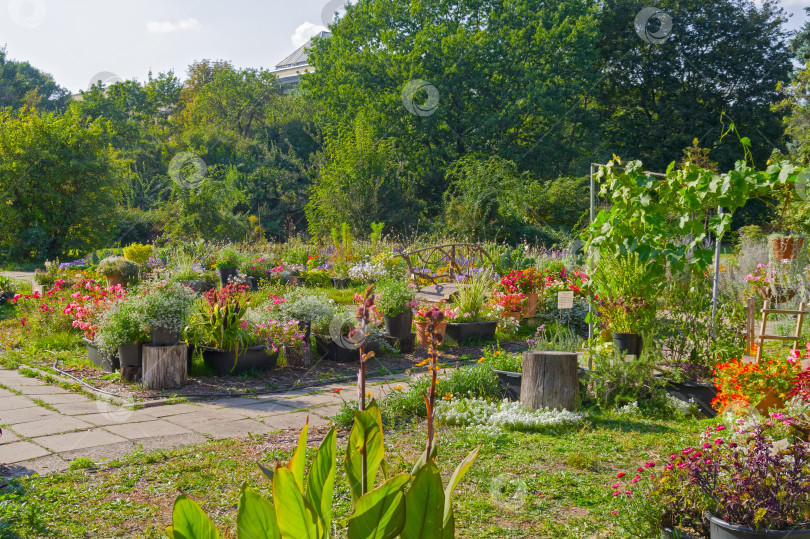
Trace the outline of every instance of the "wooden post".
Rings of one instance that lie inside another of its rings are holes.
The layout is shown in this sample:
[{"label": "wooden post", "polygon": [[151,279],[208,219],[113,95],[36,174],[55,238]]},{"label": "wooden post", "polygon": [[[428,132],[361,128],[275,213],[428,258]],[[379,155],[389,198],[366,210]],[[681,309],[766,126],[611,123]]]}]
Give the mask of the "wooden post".
[{"label": "wooden post", "polygon": [[759,362],[762,356],[762,350],[764,343],[764,337],[766,329],[768,316],[768,311],[770,306],[770,302],[765,299],[762,314],[762,321],[760,333],[758,340],[758,347],[756,357],[756,362]]},{"label": "wooden post", "polygon": [[521,403],[526,409],[537,409],[542,408],[576,410],[580,405],[579,394],[578,362],[576,353],[552,351],[527,351],[523,353],[521,389],[520,397]]},{"label": "wooden post", "polygon": [[183,387],[187,381],[187,347],[184,342],[173,346],[160,346],[144,345],[142,355],[142,376],[145,386],[150,389],[177,389]]},{"label": "wooden post", "polygon": [[751,356],[751,352],[753,348],[755,332],[755,301],[753,297],[748,299],[746,306],[746,347],[744,355]]},{"label": "wooden post", "polygon": [[795,333],[796,339],[794,342],[794,349],[799,350],[799,338],[801,334],[802,327],[806,304],[802,301],[799,306],[799,312],[797,317],[797,321],[795,329]]}]

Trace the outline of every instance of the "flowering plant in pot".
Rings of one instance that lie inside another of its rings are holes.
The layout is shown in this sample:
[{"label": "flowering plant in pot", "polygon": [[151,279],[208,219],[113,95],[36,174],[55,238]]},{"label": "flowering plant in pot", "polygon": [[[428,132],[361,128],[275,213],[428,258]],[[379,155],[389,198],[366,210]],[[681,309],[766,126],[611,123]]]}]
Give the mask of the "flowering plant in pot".
[{"label": "flowering plant in pot", "polygon": [[120,285],[126,285],[137,281],[140,269],[138,264],[119,256],[114,256],[106,258],[100,262],[96,269],[97,273],[105,277],[108,286]]},{"label": "flowering plant in pot", "polygon": [[220,279],[220,283],[222,287],[227,286],[230,280],[237,275],[240,262],[242,258],[236,250],[230,247],[221,250],[215,259],[214,264]]},{"label": "flowering plant in pot", "polygon": [[655,310],[644,297],[632,297],[626,298],[621,297],[617,298],[600,298],[597,303],[598,315],[602,321],[599,326],[613,335],[615,346],[621,352],[639,356],[641,352],[642,345],[639,335],[646,327]]},{"label": "flowering plant in pot", "polygon": [[418,307],[414,313],[414,322],[416,327],[417,343],[419,346],[427,348],[429,344],[429,326],[433,321],[433,313],[437,310],[443,314],[442,320],[434,325],[434,331],[439,345],[443,342],[448,321],[454,320],[457,316],[454,310],[448,307],[444,301],[442,301],[434,305],[423,305]]},{"label": "flowering plant in pot", "polygon": [[493,340],[498,326],[498,320],[503,310],[499,305],[488,305],[487,299],[492,289],[492,275],[486,272],[481,272],[473,277],[470,282],[460,288],[455,297],[453,310],[457,315],[454,321],[448,323],[446,335],[458,344],[475,339],[489,341]]},{"label": "flowering plant in pot", "polygon": [[[748,405],[765,407],[764,412],[770,406],[783,404],[789,397],[793,388],[793,381],[802,370],[800,351],[792,350],[785,358],[762,358],[758,363],[746,363],[738,359],[716,364],[714,372],[714,382],[718,392],[716,398],[711,402],[714,408],[720,411],[731,405],[749,406]],[[806,355],[810,355],[810,344],[808,350]]]},{"label": "flowering plant in pot", "polygon": [[492,299],[495,303],[503,308],[503,315],[518,320],[523,317],[523,312],[528,306],[528,299],[527,295],[521,292],[508,294],[503,294],[497,291],[493,292]]},{"label": "flowering plant in pot", "polygon": [[413,310],[419,305],[415,300],[416,289],[409,283],[398,280],[389,280],[379,283],[376,288],[377,294],[375,304],[384,317],[387,334],[402,340],[411,333],[411,326],[413,318]]},{"label": "flowering plant in pot", "polygon": [[198,296],[188,287],[181,284],[161,280],[147,283],[142,286],[136,291],[138,308],[143,324],[151,332],[151,341],[153,345],[174,345],[179,339],[179,333],[186,323],[193,310],[194,303]]},{"label": "flowering plant in pot", "polygon": [[149,334],[145,331],[140,318],[136,303],[131,299],[124,299],[115,303],[101,316],[95,336],[95,343],[99,350],[108,354],[117,352],[122,367],[140,367],[140,346],[149,340]]}]

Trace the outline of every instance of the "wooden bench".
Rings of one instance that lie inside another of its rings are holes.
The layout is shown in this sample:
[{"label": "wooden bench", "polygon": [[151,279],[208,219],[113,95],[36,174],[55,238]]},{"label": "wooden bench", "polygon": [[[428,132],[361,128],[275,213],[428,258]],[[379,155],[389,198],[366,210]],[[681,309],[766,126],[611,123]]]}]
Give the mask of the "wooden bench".
[{"label": "wooden bench", "polygon": [[[494,272],[494,266],[491,256],[478,244],[464,243],[449,244],[427,247],[398,255],[406,261],[411,278],[418,287],[421,279],[432,283],[420,289],[417,294],[417,300],[434,303],[444,300],[448,300],[461,286],[456,277],[467,275],[467,271],[474,267],[478,268],[487,267]],[[447,267],[447,272],[435,273],[429,266]]]}]

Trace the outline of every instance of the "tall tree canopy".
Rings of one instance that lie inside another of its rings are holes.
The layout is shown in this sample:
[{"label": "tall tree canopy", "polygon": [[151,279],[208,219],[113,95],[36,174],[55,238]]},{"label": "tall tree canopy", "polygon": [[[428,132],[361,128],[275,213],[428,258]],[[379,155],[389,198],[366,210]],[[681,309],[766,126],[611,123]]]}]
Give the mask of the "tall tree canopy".
[{"label": "tall tree canopy", "polygon": [[57,85],[51,75],[46,74],[32,66],[27,62],[14,61],[8,58],[6,50],[4,46],[0,50],[0,108],[10,107],[16,109],[24,107],[35,107],[46,111],[63,110],[70,98],[70,93],[65,89]]}]

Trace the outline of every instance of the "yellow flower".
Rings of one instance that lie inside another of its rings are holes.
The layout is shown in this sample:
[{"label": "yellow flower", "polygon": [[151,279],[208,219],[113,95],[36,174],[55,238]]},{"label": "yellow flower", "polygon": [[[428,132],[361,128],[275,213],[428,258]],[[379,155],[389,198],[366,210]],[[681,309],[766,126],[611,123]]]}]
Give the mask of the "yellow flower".
[{"label": "yellow flower", "polygon": [[367,392],[366,395],[366,397],[370,397],[369,398],[373,396],[373,393],[371,392]]},{"label": "yellow flower", "polygon": [[394,387],[393,390],[400,391],[404,390],[402,385],[398,385]]},{"label": "yellow flower", "polygon": [[448,393],[445,394],[443,398],[444,400],[448,400],[448,401],[452,399],[453,395],[453,394],[448,392]]},{"label": "yellow flower", "polygon": [[428,359],[425,360],[417,364],[416,363],[416,367],[420,367],[424,366],[428,364],[430,360]]},{"label": "yellow flower", "polygon": [[479,363],[479,364],[484,362],[485,360],[486,362],[486,357],[481,357],[478,361],[477,359],[477,363]]},{"label": "yellow flower", "polygon": [[496,351],[495,354],[497,356],[501,355],[502,352],[499,350],[500,351]]}]

